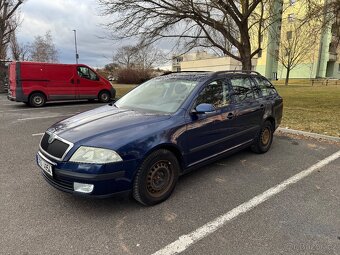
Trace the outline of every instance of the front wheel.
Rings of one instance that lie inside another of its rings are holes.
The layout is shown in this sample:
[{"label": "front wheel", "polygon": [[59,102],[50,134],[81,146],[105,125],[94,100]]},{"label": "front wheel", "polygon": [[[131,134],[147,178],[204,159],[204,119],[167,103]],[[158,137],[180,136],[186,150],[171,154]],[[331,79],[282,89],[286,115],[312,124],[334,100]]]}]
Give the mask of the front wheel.
[{"label": "front wheel", "polygon": [[110,100],[111,95],[110,92],[107,91],[103,91],[99,94],[98,98],[101,103],[108,103]]},{"label": "front wheel", "polygon": [[138,170],[134,181],[133,190],[133,196],[136,200],[144,205],[151,206],[160,203],[164,201],[170,196],[174,189],[178,179],[179,171],[180,167],[177,159],[174,154],[167,150],[162,149],[154,152],[149,155],[144,161],[141,166]]},{"label": "front wheel", "polygon": [[270,121],[266,121],[262,126],[260,131],[255,139],[254,143],[251,147],[252,151],[253,151],[256,153],[264,153],[268,151],[269,150],[272,143],[273,137],[273,127]]}]

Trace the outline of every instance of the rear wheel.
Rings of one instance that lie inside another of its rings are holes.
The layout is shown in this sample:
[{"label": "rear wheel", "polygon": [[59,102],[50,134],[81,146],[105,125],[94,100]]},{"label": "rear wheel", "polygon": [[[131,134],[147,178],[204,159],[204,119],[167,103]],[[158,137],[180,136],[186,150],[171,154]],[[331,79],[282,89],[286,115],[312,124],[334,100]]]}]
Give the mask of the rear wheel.
[{"label": "rear wheel", "polygon": [[35,107],[42,107],[46,102],[46,98],[44,94],[40,93],[33,93],[29,98],[29,102],[30,106]]},{"label": "rear wheel", "polygon": [[144,161],[138,171],[135,178],[133,188],[133,197],[139,202],[145,205],[154,205],[162,202],[170,196],[174,189],[178,179],[179,171],[179,164],[177,159],[169,150],[161,149],[150,154]]},{"label": "rear wheel", "polygon": [[256,152],[257,153],[264,153],[268,151],[269,150],[272,143],[273,137],[273,127],[270,121],[266,121],[262,126],[261,129],[256,138],[253,145],[251,147],[252,151]]},{"label": "rear wheel", "polygon": [[110,100],[111,95],[110,92],[106,91],[102,91],[101,93],[100,91],[98,98],[101,103],[108,103]]}]

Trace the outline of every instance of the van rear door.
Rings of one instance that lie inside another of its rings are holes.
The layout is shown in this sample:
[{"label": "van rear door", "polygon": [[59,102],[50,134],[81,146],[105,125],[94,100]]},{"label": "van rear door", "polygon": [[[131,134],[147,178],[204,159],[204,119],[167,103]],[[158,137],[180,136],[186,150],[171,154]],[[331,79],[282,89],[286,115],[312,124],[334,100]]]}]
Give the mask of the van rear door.
[{"label": "van rear door", "polygon": [[16,62],[12,62],[9,66],[9,82],[8,97],[12,100],[16,98],[16,86],[17,86],[16,82],[17,76],[16,78],[17,73],[16,72],[17,64]]}]

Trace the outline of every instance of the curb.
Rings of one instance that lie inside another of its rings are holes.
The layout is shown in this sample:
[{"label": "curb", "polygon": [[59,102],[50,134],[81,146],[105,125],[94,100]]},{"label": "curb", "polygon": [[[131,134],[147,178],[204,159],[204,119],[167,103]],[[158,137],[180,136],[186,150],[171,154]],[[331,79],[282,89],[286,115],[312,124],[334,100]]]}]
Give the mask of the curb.
[{"label": "curb", "polygon": [[317,139],[329,140],[331,141],[340,142],[340,137],[329,136],[327,135],[322,135],[320,134],[303,131],[290,129],[286,128],[280,128],[280,127],[276,130],[283,133],[286,133],[296,135],[300,135]]}]

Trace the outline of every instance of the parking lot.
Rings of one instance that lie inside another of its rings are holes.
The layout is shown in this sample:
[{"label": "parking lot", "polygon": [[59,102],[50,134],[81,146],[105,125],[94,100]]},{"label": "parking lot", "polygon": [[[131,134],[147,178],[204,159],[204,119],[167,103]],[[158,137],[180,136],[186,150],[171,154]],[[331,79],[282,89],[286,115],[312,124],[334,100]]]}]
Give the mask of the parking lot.
[{"label": "parking lot", "polygon": [[283,135],[276,135],[271,149],[268,153],[260,155],[245,150],[181,177],[173,195],[162,204],[152,207],[144,207],[128,197],[119,196],[107,199],[87,199],[63,193],[50,186],[43,178],[35,162],[35,157],[42,133],[52,124],[79,112],[99,107],[99,103],[78,102],[50,104],[42,108],[29,108],[24,104],[7,101],[5,94],[0,94],[0,207],[1,217],[0,254],[175,254],[180,251],[185,254],[340,254],[340,171],[339,144],[299,138],[293,138]]}]

